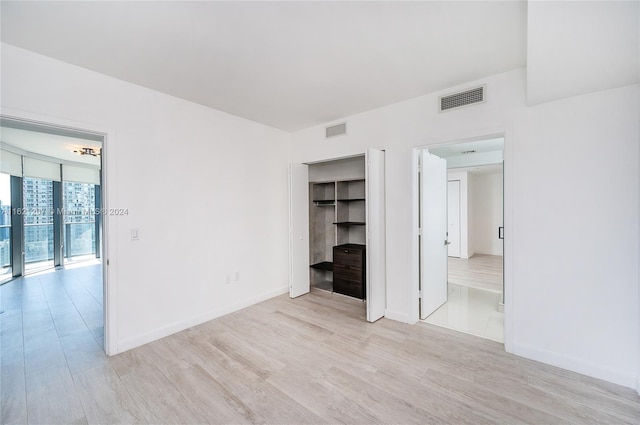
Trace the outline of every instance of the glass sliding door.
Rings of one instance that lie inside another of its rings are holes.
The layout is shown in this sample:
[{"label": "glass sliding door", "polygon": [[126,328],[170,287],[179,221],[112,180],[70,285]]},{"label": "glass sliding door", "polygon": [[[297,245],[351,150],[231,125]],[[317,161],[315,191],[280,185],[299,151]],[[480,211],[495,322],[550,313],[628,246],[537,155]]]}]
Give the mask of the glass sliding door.
[{"label": "glass sliding door", "polygon": [[54,263],[54,206],[53,181],[48,179],[25,177],[23,181],[23,199],[24,207],[22,212],[24,220],[25,274],[31,273],[53,267]]},{"label": "glass sliding door", "polygon": [[64,251],[65,263],[69,263],[96,258],[96,233],[95,214],[96,210],[95,185],[90,183],[66,182],[63,183],[64,226],[63,224],[64,238]]},{"label": "glass sliding door", "polygon": [[11,176],[8,174],[0,173],[0,283],[12,278],[12,271],[11,260],[12,256],[11,245]]}]

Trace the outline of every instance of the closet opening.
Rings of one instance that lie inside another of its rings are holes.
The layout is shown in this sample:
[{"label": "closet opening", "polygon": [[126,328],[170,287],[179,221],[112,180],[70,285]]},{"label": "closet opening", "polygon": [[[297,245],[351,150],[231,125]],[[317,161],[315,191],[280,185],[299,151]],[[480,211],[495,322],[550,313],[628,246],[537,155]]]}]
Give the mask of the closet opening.
[{"label": "closet opening", "polygon": [[366,282],[365,263],[366,247],[365,228],[366,224],[365,209],[365,163],[364,156],[309,165],[309,190],[310,196],[309,209],[310,231],[310,285],[314,288],[366,300]]},{"label": "closet opening", "polygon": [[363,155],[304,164],[290,164],[290,296],[294,298],[305,294],[312,290],[324,291],[332,296],[347,297],[362,300],[366,305],[366,319],[372,322],[384,316],[386,305],[385,233],[384,151],[370,149]]}]

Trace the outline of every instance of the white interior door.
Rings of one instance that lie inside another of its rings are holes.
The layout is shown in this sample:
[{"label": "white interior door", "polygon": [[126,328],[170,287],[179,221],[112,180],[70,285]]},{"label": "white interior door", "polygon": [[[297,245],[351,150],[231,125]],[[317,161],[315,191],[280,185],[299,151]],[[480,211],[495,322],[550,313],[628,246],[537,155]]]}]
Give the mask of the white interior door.
[{"label": "white interior door", "polygon": [[448,256],[453,257],[460,257],[461,253],[461,245],[460,240],[461,236],[460,231],[460,180],[453,180],[448,182],[448,240],[450,243],[448,246]]},{"label": "white interior door", "polygon": [[367,310],[367,321],[373,322],[383,317],[386,309],[386,263],[385,186],[385,159],[384,152],[376,149],[368,149],[366,153],[366,168],[365,172],[366,184],[366,267],[366,288]]},{"label": "white interior door", "polygon": [[420,195],[420,220],[421,226],[420,251],[421,255],[420,264],[420,286],[422,294],[420,300],[420,318],[425,319],[439,307],[447,301],[447,261],[448,257],[447,222],[447,173],[446,160],[429,153],[426,149],[421,154]]},{"label": "white interior door", "polygon": [[294,298],[310,292],[309,261],[309,196],[308,165],[289,163],[289,279],[290,297]]}]

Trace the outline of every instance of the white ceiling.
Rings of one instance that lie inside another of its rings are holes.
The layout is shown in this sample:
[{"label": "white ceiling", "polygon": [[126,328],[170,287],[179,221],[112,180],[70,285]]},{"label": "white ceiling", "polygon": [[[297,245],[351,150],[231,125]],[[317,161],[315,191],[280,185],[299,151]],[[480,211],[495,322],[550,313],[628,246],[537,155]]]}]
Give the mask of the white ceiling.
[{"label": "white ceiling", "polygon": [[473,153],[486,153],[498,151],[502,152],[504,148],[504,137],[499,137],[497,138],[457,143],[435,148],[430,148],[429,152],[445,159],[466,155]]},{"label": "white ceiling", "polygon": [[524,66],[526,57],[527,2],[128,2],[23,2],[1,1],[1,37],[4,42],[249,119],[289,131],[304,128]]},{"label": "white ceiling", "polygon": [[503,174],[503,169],[501,164],[495,164],[493,165],[489,165],[469,167],[457,168],[448,170],[449,173],[465,172],[476,175],[481,174]]},{"label": "white ceiling", "polygon": [[100,152],[102,144],[97,141],[40,132],[2,126],[0,129],[0,142],[11,147],[17,148],[22,151],[59,159],[67,161],[100,167],[101,162],[99,157],[95,157],[90,155],[82,155],[73,152],[83,147],[91,148]]},{"label": "white ceiling", "polygon": [[485,169],[480,167],[497,164],[500,168],[503,160],[504,137],[459,143],[430,149],[428,152],[446,160],[448,169],[458,171],[466,171],[474,173],[485,172],[496,172],[489,168]]}]

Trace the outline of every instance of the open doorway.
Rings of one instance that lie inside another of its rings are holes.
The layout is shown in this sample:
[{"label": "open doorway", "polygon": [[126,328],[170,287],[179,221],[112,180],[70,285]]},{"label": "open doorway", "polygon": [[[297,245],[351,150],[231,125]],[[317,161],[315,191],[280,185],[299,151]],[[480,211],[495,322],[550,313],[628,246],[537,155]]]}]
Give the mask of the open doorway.
[{"label": "open doorway", "polygon": [[[61,338],[68,332],[79,335],[88,350],[105,351],[104,316],[104,270],[101,257],[102,249],[102,163],[103,135],[2,117],[0,123],[0,207],[2,214],[0,240],[2,267],[2,298],[3,320],[9,323],[13,320],[22,320],[23,341],[40,329],[58,329],[57,333],[49,335],[52,339]],[[59,340],[62,349],[68,348]]]},{"label": "open doorway", "polygon": [[420,317],[422,321],[504,343],[503,212],[503,161],[504,139],[499,137],[490,139],[459,143],[428,149],[420,155],[423,160],[420,176],[421,258],[420,280],[421,284]]}]

